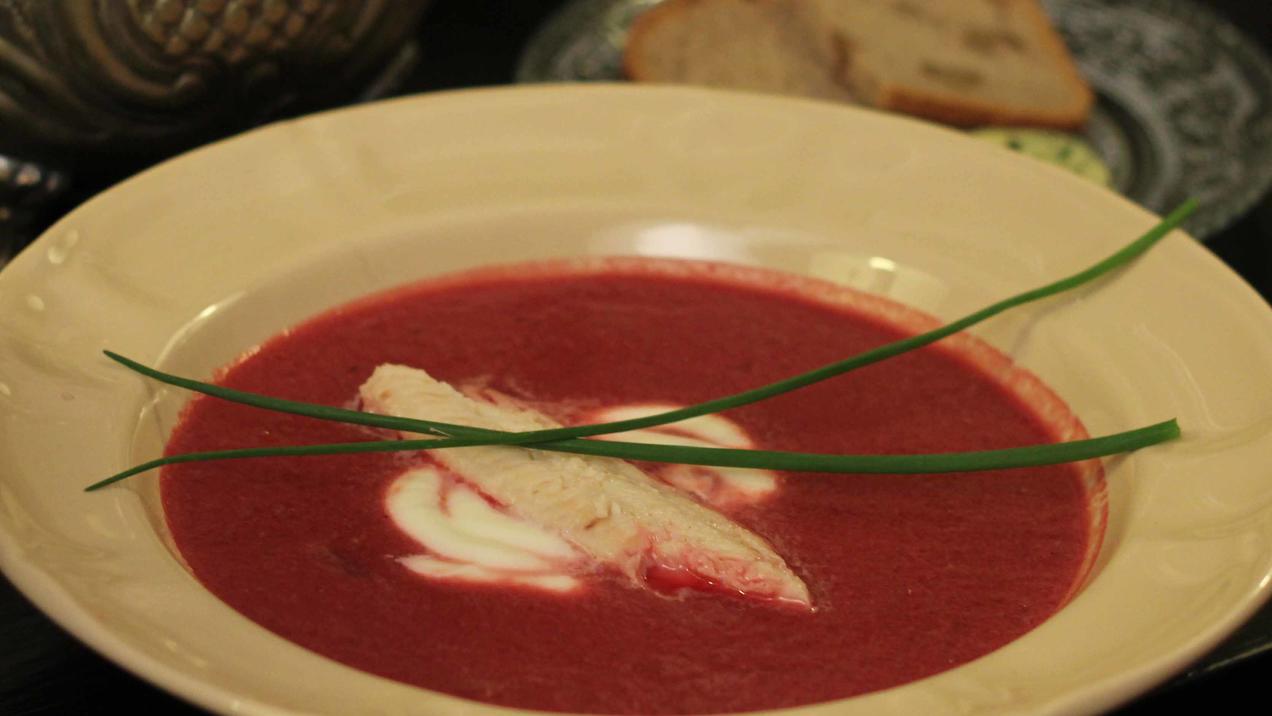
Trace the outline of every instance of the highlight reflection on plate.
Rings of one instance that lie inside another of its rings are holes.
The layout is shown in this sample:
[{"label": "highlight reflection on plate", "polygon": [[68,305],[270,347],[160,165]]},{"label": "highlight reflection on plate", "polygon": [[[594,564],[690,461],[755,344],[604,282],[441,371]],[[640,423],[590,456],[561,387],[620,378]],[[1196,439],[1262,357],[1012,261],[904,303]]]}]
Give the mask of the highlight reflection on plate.
[{"label": "highlight reflection on plate", "polygon": [[[102,493],[83,494],[83,485],[158,453],[186,396],[142,381],[99,355],[105,347],[182,374],[202,376],[299,319],[373,290],[484,263],[605,254],[692,255],[813,274],[887,293],[946,319],[1090,264],[1154,223],[1152,216],[1104,189],[953,132],[854,108],[699,90],[618,86],[548,87],[438,94],[339,111],[265,128],[173,160],[119,185],[66,216],[0,273],[0,561],[8,578],[51,617],[112,660],[202,706],[224,713],[353,713],[374,701],[382,713],[506,711],[385,681],[320,658],[255,626],[201,589],[166,545],[151,475]],[[1095,712],[1159,683],[1216,644],[1265,601],[1272,576],[1272,376],[1251,366],[1272,365],[1272,314],[1254,292],[1201,247],[1177,232],[1130,269],[1090,290],[995,319],[977,332],[1054,387],[1097,435],[1175,415],[1188,436],[1182,442],[1108,462],[1110,524],[1094,575],[1082,593],[1034,632],[970,664],[905,686],[811,709],[812,713]]]},{"label": "highlight reflection on plate", "polygon": [[[1185,224],[1192,235],[1205,240],[1242,216],[1272,187],[1272,63],[1258,46],[1209,9],[1190,0],[1042,0],[1098,97],[1083,138],[1110,169],[1114,189],[1149,209],[1161,214],[1190,196],[1201,200],[1204,207]],[[526,47],[517,73],[519,82],[608,81],[622,79],[621,58],[627,27],[639,14],[662,0],[577,0],[552,17]]]}]

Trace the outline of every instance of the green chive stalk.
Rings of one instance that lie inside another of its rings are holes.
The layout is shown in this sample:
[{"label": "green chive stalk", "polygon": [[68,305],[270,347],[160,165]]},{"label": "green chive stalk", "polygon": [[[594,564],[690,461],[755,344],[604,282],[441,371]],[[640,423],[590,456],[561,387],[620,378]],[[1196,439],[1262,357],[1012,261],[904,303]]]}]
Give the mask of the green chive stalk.
[{"label": "green chive stalk", "polygon": [[1174,420],[1105,437],[1067,443],[977,452],[918,455],[833,455],[589,441],[580,438],[653,427],[762,401],[930,344],[1018,306],[1071,290],[1116,270],[1140,256],[1183,222],[1196,208],[1196,202],[1189,199],[1136,240],[1091,267],[1067,277],[998,302],[934,330],[885,345],[808,372],[761,387],[684,408],[623,421],[521,432],[494,431],[447,423],[374,414],[259,395],[168,374],[107,350],[105,355],[136,372],[168,384],[255,407],[321,419],[437,436],[443,439],[385,441],[328,445],[258,448],[172,456],[135,467],[88,486],[90,491],[162,465],[201,460],[461,447],[496,444],[530,446],[540,449],[659,462],[826,472],[928,473],[994,469],[1072,462],[1136,449],[1178,437],[1179,429]]}]

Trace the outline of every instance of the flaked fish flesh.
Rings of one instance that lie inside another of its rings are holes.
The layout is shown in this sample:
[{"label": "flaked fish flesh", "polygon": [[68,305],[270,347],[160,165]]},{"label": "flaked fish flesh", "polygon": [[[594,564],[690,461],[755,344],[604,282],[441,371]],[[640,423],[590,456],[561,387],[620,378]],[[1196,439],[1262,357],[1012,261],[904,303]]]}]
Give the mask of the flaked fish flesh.
[{"label": "flaked fish flesh", "polygon": [[[763,538],[681,492],[649,476],[630,463],[612,458],[574,455],[514,447],[482,446],[433,450],[430,456],[516,515],[556,533],[589,557],[622,573],[636,584],[666,591],[685,588],[734,593],[810,606],[809,589]],[[398,365],[380,365],[359,391],[364,411],[506,431],[527,431],[559,426],[541,413],[507,403],[499,404],[474,400],[419,369]],[[428,437],[407,433],[403,437]]]}]

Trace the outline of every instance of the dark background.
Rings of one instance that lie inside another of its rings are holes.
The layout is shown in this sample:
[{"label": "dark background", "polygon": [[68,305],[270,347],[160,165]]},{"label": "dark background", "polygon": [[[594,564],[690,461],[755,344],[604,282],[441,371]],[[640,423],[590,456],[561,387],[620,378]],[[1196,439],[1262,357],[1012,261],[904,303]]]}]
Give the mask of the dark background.
[{"label": "dark background", "polygon": [[[135,678],[85,648],[38,612],[6,581],[0,578],[0,716],[24,716],[38,714],[96,714],[124,710],[170,714],[203,713]],[[400,94],[443,89],[511,83],[520,50],[538,25],[565,2],[561,0],[436,0],[417,34],[423,57]],[[1267,713],[1272,697],[1262,685],[1272,679],[1272,610],[1261,611],[1250,623],[1190,670],[1116,713],[1125,716],[1159,713],[1171,708],[1217,713]],[[1231,227],[1210,239],[1207,246],[1258,290],[1267,301],[1272,297],[1272,197],[1265,196],[1259,205]],[[1206,4],[1232,20],[1272,54],[1272,4],[1267,0],[1212,0]],[[145,164],[79,167],[73,186],[42,222],[46,223]]]}]

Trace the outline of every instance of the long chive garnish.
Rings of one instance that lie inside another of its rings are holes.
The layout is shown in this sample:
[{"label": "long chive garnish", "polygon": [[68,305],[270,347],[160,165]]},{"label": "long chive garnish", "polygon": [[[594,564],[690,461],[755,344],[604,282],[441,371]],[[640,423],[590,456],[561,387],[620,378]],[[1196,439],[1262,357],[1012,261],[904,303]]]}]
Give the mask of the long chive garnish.
[{"label": "long chive garnish", "polygon": [[769,385],[684,408],[623,421],[514,433],[488,430],[439,422],[373,414],[259,395],[171,375],[105,350],[107,356],[135,371],[165,383],[252,406],[321,419],[440,436],[449,440],[394,441],[234,450],[169,457],[132,468],[86,488],[92,490],[158,466],[178,462],[278,455],[302,455],[439,448],[495,444],[528,445],[543,449],[653,461],[708,465],[834,472],[941,472],[1005,468],[1074,461],[1136,449],[1179,436],[1174,420],[1094,440],[984,452],[896,456],[841,456],[666,446],[613,442],[582,441],[577,438],[651,427],[758,402],[933,343],[1016,306],[1045,298],[1080,286],[1121,267],[1148,250],[1196,209],[1197,203],[1190,199],[1168,214],[1160,223],[1108,258],[1076,274],[998,302],[937,329],[885,345],[850,358]]},{"label": "long chive garnish", "polygon": [[754,403],[804,387],[927,345],[959,332],[1012,308],[1059,294],[1080,286],[1123,266],[1144,253],[1179,225],[1196,210],[1198,203],[1193,199],[1188,199],[1140,237],[1112,255],[1085,270],[1041,287],[1007,298],[934,330],[878,347],[841,361],[818,368],[806,373],[743,392],[682,408],[646,416],[613,422],[517,433],[501,442],[508,444],[521,444],[538,441],[591,436],[642,429],[680,421]]},{"label": "long chive garnish", "polygon": [[[1198,205],[1189,199],[1142,236],[1102,261],[1072,276],[1008,298],[934,330],[885,345],[797,376],[754,389],[687,407],[643,417],[614,422],[492,435],[491,444],[524,444],[636,430],[669,423],[758,402],[847,372],[929,344],[981,322],[1011,308],[1058,294],[1091,281],[1127,263],[1143,253],[1181,223]],[[161,382],[228,400],[275,411],[298,414],[320,419],[412,432],[453,436],[456,426],[443,423],[379,415],[258,395],[170,375],[141,364],[111,351],[104,351],[107,356],[133,370]]]},{"label": "long chive garnish", "polygon": [[[1179,437],[1180,431],[1174,419],[1145,427],[1102,437],[1059,443],[970,452],[882,455],[845,455],[723,448],[711,448],[573,439],[533,444],[524,448],[653,462],[813,472],[915,474],[974,471],[1039,466],[1071,462],[1135,450]],[[415,439],[251,448],[174,455],[143,463],[86,487],[87,491],[95,490],[157,467],[187,462],[265,457],[410,451],[490,445],[489,431],[469,429],[478,434],[468,437]]]}]

